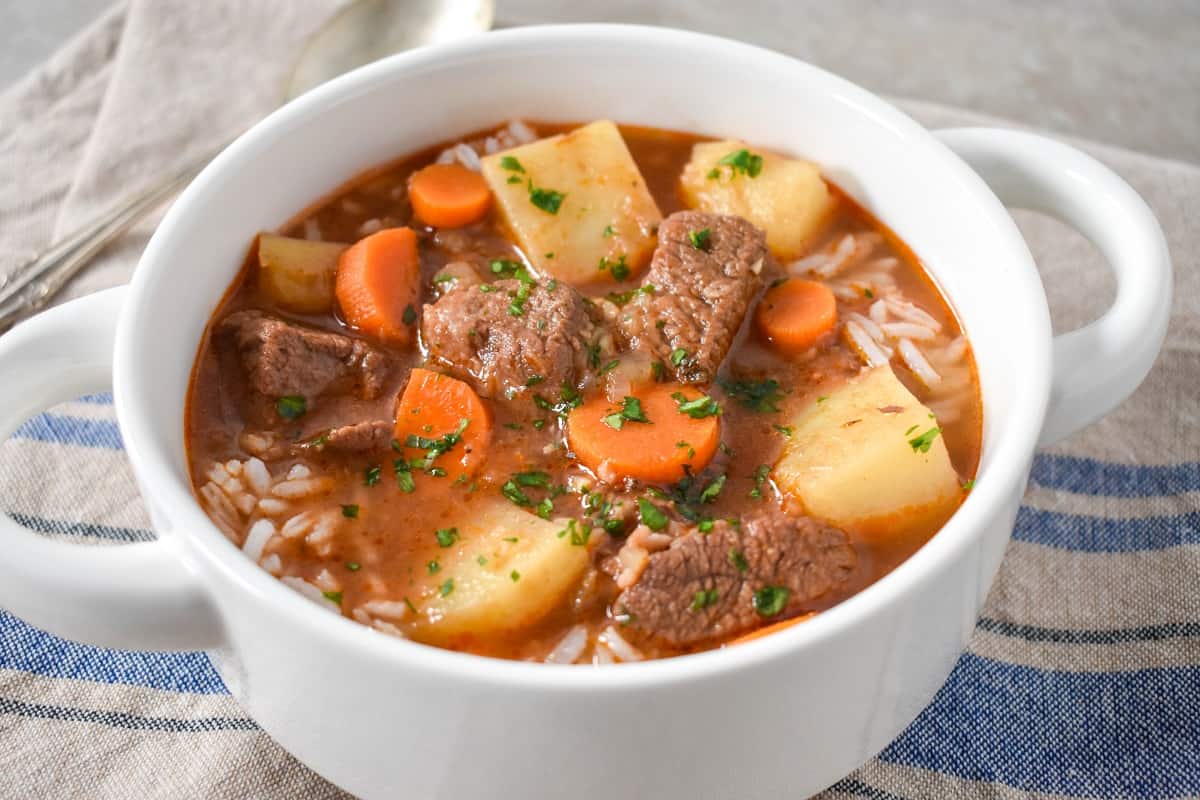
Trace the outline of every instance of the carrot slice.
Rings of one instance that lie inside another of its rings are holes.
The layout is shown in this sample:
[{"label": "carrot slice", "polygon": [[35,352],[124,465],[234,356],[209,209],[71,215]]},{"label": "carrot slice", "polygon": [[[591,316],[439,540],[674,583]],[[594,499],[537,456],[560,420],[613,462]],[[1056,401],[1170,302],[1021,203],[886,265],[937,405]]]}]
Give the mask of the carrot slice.
[{"label": "carrot slice", "polygon": [[791,354],[811,348],[822,336],[832,330],[837,320],[836,298],[828,287],[821,283],[798,279],[789,279],[769,290],[764,296],[757,310],[756,321],[761,334],[778,349]]},{"label": "carrot slice", "polygon": [[484,462],[492,434],[492,417],[486,404],[467,383],[452,377],[421,368],[414,368],[396,406],[395,438],[402,446],[404,457],[411,460],[429,456],[431,447],[430,442],[450,443],[444,453],[433,458],[430,467],[441,467],[452,481],[462,474],[473,475]]},{"label": "carrot slice", "polygon": [[765,626],[731,641],[729,644],[734,645],[741,644],[758,639],[790,627],[807,620],[816,615],[814,611],[802,615]]},{"label": "carrot slice", "polygon": [[680,411],[681,402],[700,400],[704,396],[695,389],[674,384],[657,384],[647,387],[634,389],[632,397],[640,406],[641,413],[649,422],[636,421],[628,397],[621,403],[613,403],[601,395],[572,410],[568,417],[568,443],[580,461],[606,480],[627,477],[649,482],[674,482],[685,476],[687,468],[696,473],[704,468],[716,452],[720,439],[720,424],[715,414],[698,418]]},{"label": "carrot slice", "polygon": [[354,328],[384,341],[402,345],[411,342],[417,317],[417,305],[420,275],[420,264],[415,233],[410,228],[400,227],[381,230],[360,240],[345,251],[340,257],[335,278],[335,294],[346,322]]},{"label": "carrot slice", "polygon": [[410,178],[408,188],[410,201],[417,216],[426,223],[435,227],[461,227],[478,221],[486,215],[491,203],[491,192],[484,178],[479,174],[459,164],[432,164],[414,173]]}]

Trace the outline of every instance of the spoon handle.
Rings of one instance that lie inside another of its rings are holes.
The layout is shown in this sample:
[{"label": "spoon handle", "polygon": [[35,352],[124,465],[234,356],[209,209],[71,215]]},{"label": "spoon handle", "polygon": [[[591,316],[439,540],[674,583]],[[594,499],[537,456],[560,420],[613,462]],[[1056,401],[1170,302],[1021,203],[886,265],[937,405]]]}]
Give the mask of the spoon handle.
[{"label": "spoon handle", "polygon": [[0,333],[28,315],[43,308],[61,288],[105,247],[168,198],[176,193],[201,171],[218,151],[209,151],[187,163],[162,182],[110,210],[93,222],[52,246],[8,275],[0,278]]}]

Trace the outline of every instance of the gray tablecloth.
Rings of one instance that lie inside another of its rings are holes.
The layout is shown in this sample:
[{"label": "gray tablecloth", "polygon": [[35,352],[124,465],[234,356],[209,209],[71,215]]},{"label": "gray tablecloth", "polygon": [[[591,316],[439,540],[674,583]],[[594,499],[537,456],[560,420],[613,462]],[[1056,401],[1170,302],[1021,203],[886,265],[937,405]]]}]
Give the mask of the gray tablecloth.
[{"label": "gray tablecloth", "polygon": [[[968,651],[931,707],[885,753],[830,790],[828,797],[1170,797],[1200,794],[1200,439],[1195,392],[1200,378],[1200,296],[1195,259],[1200,252],[1200,168],[1085,142],[1079,144],[1123,175],[1147,199],[1165,225],[1179,277],[1167,349],[1142,390],[1106,420],[1039,456],[1009,552]],[[160,0],[117,7],[0,99],[0,270],[5,270],[154,178],[184,155],[204,150],[270,109],[298,44],[338,3],[315,0],[290,3]],[[102,651],[62,642],[0,611],[0,797],[338,797],[343,795],[285,754],[240,711],[202,654],[139,654]],[[28,423],[0,449],[0,505],[28,527],[89,542],[134,540],[151,535],[123,454],[109,399],[101,395],[65,405]],[[1113,284],[1090,245],[1056,222],[1019,215],[1044,274],[1058,329],[1069,329],[1095,316],[1112,296]],[[150,219],[116,244],[69,288],[69,297],[125,281],[155,222]],[[902,100],[899,105],[930,126],[996,122],[938,105]],[[1130,125],[1150,124],[1130,108]],[[709,29],[719,16],[693,19]]]}]

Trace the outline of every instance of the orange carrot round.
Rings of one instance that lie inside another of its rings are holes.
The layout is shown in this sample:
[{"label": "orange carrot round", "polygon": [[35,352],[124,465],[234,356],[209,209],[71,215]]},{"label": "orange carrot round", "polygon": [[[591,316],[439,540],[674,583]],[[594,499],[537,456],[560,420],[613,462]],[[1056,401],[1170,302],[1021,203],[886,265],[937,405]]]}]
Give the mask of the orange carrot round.
[{"label": "orange carrot round", "polygon": [[780,631],[805,621],[816,615],[814,611],[805,614],[765,626],[731,641],[729,645],[735,645],[749,642]]},{"label": "orange carrot round", "polygon": [[416,235],[410,228],[402,227],[385,229],[359,240],[341,255],[335,278],[335,294],[346,322],[352,327],[378,339],[403,346],[412,340],[417,317],[420,268]]},{"label": "orange carrot round", "polygon": [[491,202],[491,192],[484,178],[479,174],[459,164],[432,164],[414,173],[410,178],[408,188],[410,201],[418,218],[433,227],[461,227],[478,221],[486,215]]},{"label": "orange carrot round", "polygon": [[446,443],[445,436],[450,435],[452,442],[444,453],[433,460],[431,466],[443,468],[452,481],[461,474],[472,475],[484,462],[492,434],[492,420],[488,407],[468,384],[458,379],[422,368],[414,368],[397,404],[395,424],[395,439],[402,445],[405,457],[411,459],[429,455],[429,447],[416,443],[419,439]]},{"label": "orange carrot round", "polygon": [[[638,421],[629,400],[614,404],[601,394],[569,412],[567,429],[569,445],[581,462],[605,479],[626,477],[649,482],[668,483],[680,480],[688,469],[696,473],[704,468],[716,452],[720,439],[720,427],[717,415],[695,416],[680,411],[681,404],[702,399],[703,395],[695,389],[674,384],[657,384],[632,390],[642,414],[648,422]],[[692,409],[695,414],[703,413],[703,409]]]},{"label": "orange carrot round", "polygon": [[824,335],[832,330],[837,320],[836,300],[831,290],[824,284],[812,281],[797,279],[790,279],[768,290],[757,308],[756,320],[759,330],[766,340],[779,350],[789,353],[795,353],[810,348]]}]

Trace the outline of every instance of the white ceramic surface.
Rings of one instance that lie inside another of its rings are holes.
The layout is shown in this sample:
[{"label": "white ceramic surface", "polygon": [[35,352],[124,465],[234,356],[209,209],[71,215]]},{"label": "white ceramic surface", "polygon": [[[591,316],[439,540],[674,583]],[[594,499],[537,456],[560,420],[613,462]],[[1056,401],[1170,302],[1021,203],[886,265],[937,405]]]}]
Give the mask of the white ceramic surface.
[{"label": "white ceramic surface", "polygon": [[[975,129],[932,135],[884,102],[843,80],[783,56],[726,40],[656,28],[581,26],[519,29],[391,58],[341,78],[274,113],[224,152],[175,203],[142,258],[133,283],[50,311],[0,338],[0,437],[49,404],[112,385],[124,439],[160,540],[108,549],[70,547],[0,521],[0,604],[40,627],[82,641],[128,648],[212,648],[220,674],[251,715],[286,748],[326,777],[362,797],[797,798],[826,786],[869,758],[907,725],[941,685],[966,642],[1007,541],[1037,443],[1067,435],[1118,405],[1143,379],[1163,339],[1169,304],[1170,266],[1161,232],[1141,198],[1106,168],[1072,149],[1031,135]],[[363,168],[510,117],[563,120],[608,119],[727,136],[811,158],[897,232],[926,263],[962,318],[979,364],[985,411],[984,449],[977,486],[945,528],[909,561],[868,589],[804,625],[727,651],[607,668],[539,666],[457,654],[388,637],[318,609],[251,563],[209,522],[191,493],[184,457],[183,408],[196,343],[256,231],[274,227]],[[997,196],[962,159],[976,167],[1003,200],[1056,214],[1088,235],[1109,258],[1120,282],[1116,303],[1097,323],[1054,340],[1042,288],[1027,249]]]}]

